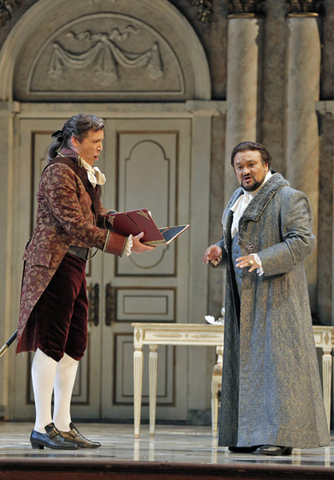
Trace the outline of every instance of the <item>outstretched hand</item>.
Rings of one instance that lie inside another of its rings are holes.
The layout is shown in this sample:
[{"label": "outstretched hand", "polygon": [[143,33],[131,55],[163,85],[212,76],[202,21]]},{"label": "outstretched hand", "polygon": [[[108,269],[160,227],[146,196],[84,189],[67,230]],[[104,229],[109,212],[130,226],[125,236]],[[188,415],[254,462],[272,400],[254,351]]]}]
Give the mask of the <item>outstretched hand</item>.
[{"label": "outstretched hand", "polygon": [[250,267],[248,272],[252,272],[261,267],[256,262],[253,255],[246,255],[248,256],[244,256],[237,258],[236,259],[236,266],[239,268],[245,268]]},{"label": "outstretched hand", "polygon": [[140,233],[132,238],[133,241],[132,252],[134,252],[138,254],[153,250],[156,247],[152,247],[144,244],[140,241],[143,236],[144,236],[144,232],[140,232]]},{"label": "outstretched hand", "polygon": [[222,249],[220,246],[216,245],[210,245],[206,250],[203,258],[203,262],[204,264],[208,264],[210,261],[214,261],[218,259],[222,254]]}]

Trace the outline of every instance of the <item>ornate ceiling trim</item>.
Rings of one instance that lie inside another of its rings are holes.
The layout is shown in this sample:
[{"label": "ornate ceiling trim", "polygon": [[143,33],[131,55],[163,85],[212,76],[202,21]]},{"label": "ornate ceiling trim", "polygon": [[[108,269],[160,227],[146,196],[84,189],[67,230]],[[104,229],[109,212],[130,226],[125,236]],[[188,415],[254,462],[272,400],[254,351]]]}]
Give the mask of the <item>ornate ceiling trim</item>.
[{"label": "ornate ceiling trim", "polygon": [[[227,3],[229,15],[248,14],[263,14],[264,10],[265,0],[227,0]],[[324,12],[324,0],[286,0],[288,14],[316,13],[320,14]],[[213,0],[190,0],[193,7],[197,7],[198,13],[197,15],[199,20],[206,25],[210,24],[214,12],[213,7]],[[12,17],[12,12],[19,7],[18,0],[0,0],[0,27],[2,27],[10,21]]]},{"label": "ornate ceiling trim", "polygon": [[211,0],[190,0],[192,1],[192,5],[197,7],[198,11],[198,19],[203,23],[207,25],[211,22],[213,13],[213,1]]},{"label": "ornate ceiling trim", "polygon": [[227,1],[229,15],[259,14],[264,14],[264,6],[265,0],[229,0]]},{"label": "ornate ceiling trim", "polygon": [[324,0],[286,0],[288,14],[300,14],[315,13],[320,14],[324,12]]},{"label": "ornate ceiling trim", "polygon": [[12,17],[12,13],[17,7],[18,9],[18,2],[15,0],[0,0],[0,27],[4,26],[9,22]]}]

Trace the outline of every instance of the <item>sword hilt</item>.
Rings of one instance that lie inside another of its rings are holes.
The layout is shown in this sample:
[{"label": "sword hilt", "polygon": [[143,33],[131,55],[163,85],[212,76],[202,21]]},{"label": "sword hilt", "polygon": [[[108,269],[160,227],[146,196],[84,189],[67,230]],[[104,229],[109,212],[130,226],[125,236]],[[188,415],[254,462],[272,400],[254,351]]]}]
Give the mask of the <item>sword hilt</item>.
[{"label": "sword hilt", "polygon": [[6,352],[9,347],[13,342],[16,339],[17,335],[17,330],[16,330],[2,347],[1,346],[0,353],[0,357]]},{"label": "sword hilt", "polygon": [[7,344],[4,344],[2,348],[0,350],[0,357],[5,353],[8,348]]}]

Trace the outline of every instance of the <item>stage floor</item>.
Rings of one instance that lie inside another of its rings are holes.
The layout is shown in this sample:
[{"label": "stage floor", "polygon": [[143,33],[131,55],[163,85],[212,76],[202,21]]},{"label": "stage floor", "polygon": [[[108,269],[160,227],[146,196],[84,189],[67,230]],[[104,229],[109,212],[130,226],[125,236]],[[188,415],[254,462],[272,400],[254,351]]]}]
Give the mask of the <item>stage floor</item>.
[{"label": "stage floor", "polygon": [[[292,456],[284,457],[275,457],[259,456],[252,454],[240,454],[230,453],[227,448],[217,447],[216,442],[212,436],[210,427],[157,425],[155,437],[150,437],[147,425],[141,426],[141,434],[139,439],[135,439],[132,425],[127,425],[99,423],[80,423],[76,425],[82,434],[93,440],[97,440],[102,443],[102,447],[94,450],[58,451],[48,449],[40,450],[32,450],[29,439],[32,423],[0,422],[0,480],[3,469],[9,469],[10,465],[55,465],[86,465],[119,465],[123,463],[128,466],[136,462],[143,462],[147,467],[157,465],[178,465],[184,467],[192,465],[211,466],[211,471],[215,471],[219,467],[226,467],[228,471],[236,470],[240,471],[249,468],[254,471],[255,467],[280,471],[282,466],[290,471],[308,472],[312,470],[321,472],[330,478],[330,473],[334,479],[334,436],[332,435],[331,447],[304,450],[294,449]],[[204,478],[212,478],[208,473]],[[220,478],[226,478],[221,474]],[[168,478],[174,478],[171,474]]]}]

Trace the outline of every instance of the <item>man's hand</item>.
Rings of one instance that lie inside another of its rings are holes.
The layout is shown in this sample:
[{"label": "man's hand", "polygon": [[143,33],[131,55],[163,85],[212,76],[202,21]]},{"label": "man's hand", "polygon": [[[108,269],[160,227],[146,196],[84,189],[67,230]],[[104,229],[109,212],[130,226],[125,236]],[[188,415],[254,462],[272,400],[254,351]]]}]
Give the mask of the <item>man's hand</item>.
[{"label": "man's hand", "polygon": [[239,268],[245,268],[250,267],[249,272],[252,272],[257,269],[261,266],[257,264],[255,260],[254,255],[249,255],[247,256],[243,256],[236,259],[236,266]]},{"label": "man's hand", "polygon": [[222,254],[222,248],[217,245],[210,245],[206,250],[203,258],[203,262],[204,264],[208,264],[211,261],[217,260]]},{"label": "man's hand", "polygon": [[156,247],[152,247],[141,243],[140,239],[144,236],[144,232],[142,232],[132,238],[133,241],[132,252],[138,253],[138,254],[149,251],[153,250]]}]

